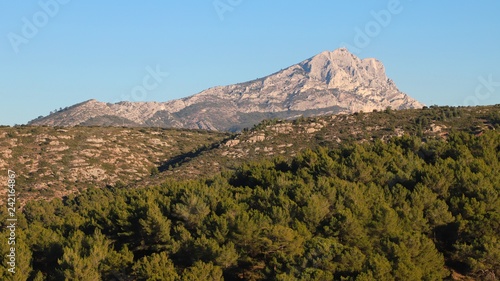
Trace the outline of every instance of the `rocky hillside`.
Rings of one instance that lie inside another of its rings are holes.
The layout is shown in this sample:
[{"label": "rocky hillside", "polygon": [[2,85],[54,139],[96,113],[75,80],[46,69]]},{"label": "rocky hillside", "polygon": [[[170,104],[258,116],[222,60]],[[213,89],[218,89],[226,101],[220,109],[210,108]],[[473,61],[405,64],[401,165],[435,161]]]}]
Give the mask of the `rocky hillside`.
[{"label": "rocky hillside", "polygon": [[28,124],[35,125],[66,126],[84,125],[129,126],[150,126],[235,131],[251,126],[265,119],[272,118],[286,119],[301,116],[315,116],[336,113],[351,113],[362,111],[380,110],[389,107],[396,109],[421,108],[422,104],[398,90],[393,81],[387,78],[384,67],[380,61],[371,58],[361,59],[353,55],[345,47],[332,52],[327,51],[264,78],[234,85],[214,87],[187,98],[165,102],[122,102],[114,104],[90,100],[73,106],[50,115],[33,120]]},{"label": "rocky hillside", "polygon": [[[223,140],[229,135],[221,133],[197,130],[160,129],[144,128],[122,128],[74,127],[70,128],[36,127],[21,126],[12,128],[6,127],[0,128],[0,170],[5,171],[9,169],[15,171],[17,175],[18,199],[25,202],[31,198],[48,198],[59,197],[85,189],[91,186],[102,187],[106,185],[115,185],[120,182],[128,184],[145,178],[157,172],[156,168],[163,162],[178,155],[182,155]],[[7,183],[7,172],[0,174],[0,182]],[[0,189],[0,203],[4,200],[7,189]]]},{"label": "rocky hillside", "polygon": [[[314,149],[320,146],[333,148],[358,142],[387,141],[396,136],[415,135],[426,141],[436,138],[447,138],[449,133],[459,131],[479,135],[486,131],[500,128],[500,106],[493,106],[469,108],[434,107],[428,108],[396,111],[390,110],[362,113],[331,115],[297,119],[293,121],[281,120],[265,120],[251,129],[232,135],[201,130],[106,127],[82,127],[62,128],[25,126],[10,128],[0,128],[0,170],[14,169],[19,176],[20,199],[60,197],[93,186],[117,185],[144,186],[159,185],[168,178],[176,179],[192,179],[209,176],[225,171],[237,168],[246,163],[279,157],[288,160],[304,149]],[[7,182],[6,173],[0,175],[0,181]],[[0,199],[5,197],[6,189],[0,192]]]},{"label": "rocky hillside", "polygon": [[160,168],[163,172],[155,182],[148,178],[145,185],[158,184],[166,177],[171,177],[177,179],[192,179],[218,173],[230,169],[235,169],[246,163],[279,157],[285,159],[289,159],[305,149],[314,149],[320,146],[331,148],[357,143],[380,141],[388,141],[392,138],[407,135],[420,137],[424,142],[434,139],[446,139],[451,132],[465,132],[471,134],[479,135],[486,131],[500,129],[500,105],[479,107],[441,107],[433,106],[429,108],[394,111],[386,110],[367,113],[362,113],[331,115],[297,119],[293,121],[277,120],[265,120],[251,130],[247,130],[235,135],[217,147],[198,151],[196,154],[190,153],[165,162]]}]

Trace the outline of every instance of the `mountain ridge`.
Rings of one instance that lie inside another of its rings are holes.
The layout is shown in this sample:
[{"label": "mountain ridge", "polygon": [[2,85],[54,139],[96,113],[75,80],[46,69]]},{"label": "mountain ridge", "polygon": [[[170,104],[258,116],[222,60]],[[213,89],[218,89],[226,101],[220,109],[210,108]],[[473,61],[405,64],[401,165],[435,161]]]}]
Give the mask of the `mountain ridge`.
[{"label": "mountain ridge", "polygon": [[293,118],[301,115],[308,116],[378,110],[389,107],[396,109],[421,108],[422,104],[399,90],[393,81],[386,76],[384,66],[379,60],[371,58],[360,59],[344,48],[331,51],[325,51],[301,62],[264,77],[249,81],[231,85],[212,87],[191,96],[165,102],[130,102],[106,103],[91,99],[50,115],[30,121],[30,125],[68,126],[85,125],[144,126],[204,129],[227,131],[237,131],[255,124],[266,118]]}]

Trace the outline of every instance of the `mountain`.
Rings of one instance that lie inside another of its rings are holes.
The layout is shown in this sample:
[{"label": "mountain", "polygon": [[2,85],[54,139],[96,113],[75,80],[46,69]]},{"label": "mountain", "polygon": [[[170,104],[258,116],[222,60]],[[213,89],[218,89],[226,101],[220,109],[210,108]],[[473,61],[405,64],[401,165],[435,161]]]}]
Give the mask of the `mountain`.
[{"label": "mountain", "polygon": [[41,118],[30,121],[29,125],[69,126],[82,125],[115,126],[148,126],[237,131],[255,124],[266,118],[279,118],[283,119],[306,116],[378,110],[389,107],[396,109],[421,108],[422,104],[398,90],[394,82],[387,78],[383,64],[374,58],[361,59],[353,55],[345,47],[331,52],[327,51],[266,77],[243,83],[233,85],[213,87],[190,97],[164,102],[121,102],[113,104],[90,100]]}]

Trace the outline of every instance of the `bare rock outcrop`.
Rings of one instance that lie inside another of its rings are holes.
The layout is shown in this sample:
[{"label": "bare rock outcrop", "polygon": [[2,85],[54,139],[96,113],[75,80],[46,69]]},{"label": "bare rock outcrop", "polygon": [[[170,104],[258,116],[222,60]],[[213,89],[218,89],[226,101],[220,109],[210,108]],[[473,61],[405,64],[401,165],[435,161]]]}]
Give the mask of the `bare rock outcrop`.
[{"label": "bare rock outcrop", "polygon": [[388,107],[395,109],[420,108],[422,104],[398,90],[394,82],[386,76],[383,64],[374,58],[360,59],[344,48],[333,51],[325,51],[311,58],[263,78],[239,84],[214,87],[189,97],[165,102],[121,102],[113,104],[90,100],[44,117],[33,120],[29,124],[36,125],[65,126],[86,125],[137,126],[153,126],[237,131],[255,124],[266,118],[291,118],[302,115],[308,116],[337,113],[349,113],[384,109]]}]

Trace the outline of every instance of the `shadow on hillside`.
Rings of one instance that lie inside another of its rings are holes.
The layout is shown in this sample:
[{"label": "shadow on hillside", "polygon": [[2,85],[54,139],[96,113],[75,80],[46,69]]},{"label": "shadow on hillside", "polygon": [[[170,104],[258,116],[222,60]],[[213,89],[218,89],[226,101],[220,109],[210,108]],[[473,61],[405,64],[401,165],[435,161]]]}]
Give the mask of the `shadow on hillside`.
[{"label": "shadow on hillside", "polygon": [[159,172],[164,172],[173,168],[181,165],[200,155],[204,152],[212,150],[217,148],[221,145],[229,140],[234,139],[234,136],[230,136],[222,140],[223,141],[216,142],[210,145],[206,145],[201,147],[194,151],[192,151],[175,156],[162,163],[158,168]]}]

